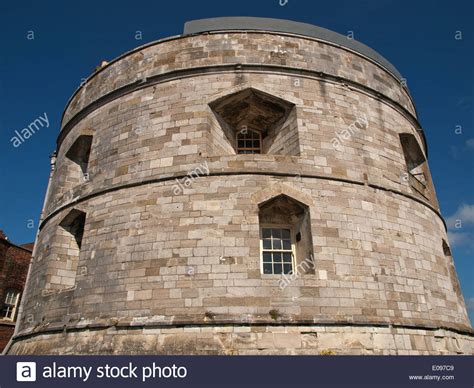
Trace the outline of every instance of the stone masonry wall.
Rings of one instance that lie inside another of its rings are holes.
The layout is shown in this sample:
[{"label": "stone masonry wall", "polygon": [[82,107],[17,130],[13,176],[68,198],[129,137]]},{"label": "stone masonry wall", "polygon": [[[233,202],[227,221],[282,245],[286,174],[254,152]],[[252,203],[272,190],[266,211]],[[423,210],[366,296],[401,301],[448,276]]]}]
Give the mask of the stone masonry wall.
[{"label": "stone masonry wall", "polygon": [[[341,86],[314,80],[301,80],[301,87],[295,87],[293,77],[270,74],[260,75],[246,74],[238,79],[244,81],[233,88],[237,77],[233,74],[197,77],[190,80],[174,81],[140,90],[99,108],[73,128],[62,144],[58,154],[57,171],[53,179],[50,199],[47,204],[49,212],[76,197],[85,195],[100,187],[109,187],[129,182],[160,177],[168,174],[185,175],[209,155],[208,142],[212,133],[208,118],[212,113],[207,104],[224,94],[251,87],[277,96],[297,105],[299,147],[301,151],[301,158],[287,163],[272,163],[277,157],[273,155],[254,156],[250,159],[222,147],[218,148],[220,155],[216,158],[208,157],[207,161],[220,171],[254,171],[255,161],[259,161],[263,170],[286,171],[298,174],[314,174],[337,178],[364,181],[366,175],[372,184],[411,193],[408,182],[401,177],[406,165],[398,136],[399,133],[411,133],[419,139],[416,128],[395,109],[363,94],[347,90]],[[93,145],[89,163],[90,184],[80,185],[68,179],[68,168],[72,162],[64,156],[79,134],[94,131]],[[356,132],[336,150],[331,142],[359,118],[368,120],[367,127]]]},{"label": "stone masonry wall", "polygon": [[[274,309],[295,319],[325,322],[329,320],[447,327],[467,329],[467,313],[456,292],[449,275],[447,258],[443,253],[442,240],[447,238],[441,220],[428,208],[403,196],[365,186],[312,178],[284,178],[248,174],[237,177],[205,176],[198,178],[190,189],[180,195],[173,195],[174,180],[123,189],[79,203],[80,209],[87,210],[87,223],[74,288],[55,295],[52,290],[40,305],[48,276],[55,269],[56,256],[49,254],[37,256],[32,275],[34,297],[28,297],[28,319],[37,325],[24,324],[25,328],[41,327],[44,323],[61,325],[86,319],[152,317],[165,321],[176,319],[203,322],[207,312],[240,321],[248,315],[265,316],[271,321],[269,311]],[[315,275],[305,274],[281,290],[278,275],[261,275],[259,266],[258,203],[282,192],[309,204],[315,259]],[[59,223],[67,213],[67,208],[49,220],[42,231],[40,244],[49,245],[49,239],[56,235]],[[65,298],[71,299],[60,308]]]},{"label": "stone masonry wall", "polygon": [[[317,354],[325,352],[343,354],[417,354],[472,353],[472,330],[451,260],[443,251],[443,241],[448,241],[429,173],[430,193],[425,197],[418,195],[404,177],[406,166],[399,135],[408,132],[424,148],[411,99],[395,78],[380,67],[354,53],[309,38],[256,32],[231,32],[174,38],[132,52],[97,73],[72,99],[65,112],[56,165],[40,233],[20,330],[10,353],[75,353],[258,354]],[[259,205],[281,194],[303,203],[309,210],[315,268],[282,286],[280,275],[263,275],[260,270]],[[218,99],[249,88],[295,105],[274,147],[290,146],[291,153],[237,155],[209,105]],[[87,213],[79,258],[72,263],[61,223],[72,209]],[[72,163],[65,155],[80,135],[93,135],[86,180],[71,179]],[[98,104],[99,98],[140,80],[134,89]],[[261,69],[217,67],[235,63],[261,65]],[[185,78],[182,73],[171,71],[193,69],[194,73]],[[144,78],[167,76],[148,85]],[[75,277],[63,283],[60,277],[75,273]],[[205,71],[200,66],[218,66]]]},{"label": "stone masonry wall", "polygon": [[283,66],[287,68],[304,69],[325,73],[363,84],[396,101],[414,114],[414,106],[399,80],[377,65],[356,53],[308,37],[294,36],[287,34],[253,31],[255,32],[237,32],[201,34],[194,36],[179,37],[163,40],[153,44],[139,48],[107,67],[90,79],[85,88],[81,88],[72,98],[63,118],[63,125],[77,112],[98,98],[118,88],[134,82],[172,71],[208,66],[235,64],[254,64]]}]

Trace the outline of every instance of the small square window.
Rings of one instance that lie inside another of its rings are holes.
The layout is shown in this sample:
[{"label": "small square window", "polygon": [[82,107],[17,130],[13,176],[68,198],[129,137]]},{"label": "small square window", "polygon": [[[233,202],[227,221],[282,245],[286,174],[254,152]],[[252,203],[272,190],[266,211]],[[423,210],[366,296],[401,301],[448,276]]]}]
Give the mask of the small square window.
[{"label": "small square window", "polygon": [[261,154],[261,134],[258,132],[250,130],[244,130],[246,131],[241,131],[237,133],[236,137],[237,143],[237,154]]}]

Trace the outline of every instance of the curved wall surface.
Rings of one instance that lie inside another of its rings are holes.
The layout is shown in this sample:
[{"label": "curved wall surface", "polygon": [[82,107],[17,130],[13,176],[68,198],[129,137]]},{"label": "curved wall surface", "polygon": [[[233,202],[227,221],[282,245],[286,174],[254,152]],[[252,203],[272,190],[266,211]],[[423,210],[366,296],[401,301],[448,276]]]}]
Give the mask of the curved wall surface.
[{"label": "curved wall surface", "polygon": [[[100,70],[72,97],[64,113],[55,170],[51,180],[18,331],[9,353],[104,354],[320,354],[416,354],[473,353],[473,338],[429,171],[424,140],[409,93],[394,73],[362,53],[317,38],[284,32],[233,29],[197,33],[162,40],[127,53]],[[293,272],[285,275],[267,273],[262,258],[263,228],[267,224],[285,224],[292,230]],[[260,154],[239,154],[236,137],[243,127],[259,134],[262,145]]]}]

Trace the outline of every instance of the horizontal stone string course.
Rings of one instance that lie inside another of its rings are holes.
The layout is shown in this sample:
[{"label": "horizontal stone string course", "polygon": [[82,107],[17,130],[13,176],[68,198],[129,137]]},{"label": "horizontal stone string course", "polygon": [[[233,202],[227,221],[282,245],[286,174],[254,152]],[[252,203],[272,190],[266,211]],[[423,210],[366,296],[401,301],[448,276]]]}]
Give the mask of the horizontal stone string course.
[{"label": "horizontal stone string course", "polygon": [[313,79],[323,82],[339,83],[352,90],[367,94],[380,100],[402,113],[416,127],[420,129],[422,128],[414,114],[396,101],[385,95],[363,84],[319,71],[312,71],[296,68],[292,68],[287,66],[263,64],[256,65],[236,63],[231,64],[184,69],[176,70],[135,81],[131,83],[102,96],[83,108],[67,121],[62,120],[62,129],[57,140],[57,147],[60,148],[64,138],[72,127],[97,108],[106,104],[126,94],[161,83],[181,79],[209,74],[221,74],[225,72],[245,71],[249,73],[256,72],[279,74],[296,77]]},{"label": "horizontal stone string course", "polygon": [[[410,101],[411,109],[414,109],[408,89],[392,74],[356,51],[333,45],[329,40],[324,42],[301,36],[295,36],[267,31],[238,32],[234,31],[229,31],[164,39],[154,42],[131,51],[121,56],[89,77],[87,81],[87,87],[97,84],[104,90],[109,90],[117,86],[102,79],[110,77],[110,72],[122,82],[132,79],[137,81],[163,71],[190,68],[199,66],[235,63],[244,65],[261,64],[285,65],[289,67],[304,69],[315,69],[321,72],[329,70],[334,73],[334,60],[341,64],[341,69],[351,70],[339,73],[350,81],[358,77],[381,87],[390,93],[403,92]],[[82,96],[85,88],[79,87],[68,103],[74,110]],[[235,40],[242,51],[225,49],[226,41]],[[117,73],[124,70],[131,65],[135,67],[127,72],[125,77]],[[347,60],[352,67],[347,68],[347,63],[343,65],[342,60]],[[69,114],[67,109],[63,118]],[[257,46],[259,55],[254,51]],[[391,91],[389,85],[395,87]],[[252,60],[247,60],[246,54]]]},{"label": "horizontal stone string course", "polygon": [[99,354],[122,354],[125,350],[126,354],[187,354],[194,353],[208,355],[288,355],[339,354],[343,348],[346,355],[444,355],[469,353],[473,340],[467,340],[458,334],[441,329],[434,332],[415,328],[379,328],[348,326],[344,327],[325,326],[288,326],[282,325],[275,327],[241,326],[226,326],[155,328],[146,329],[140,328],[125,328],[89,330],[67,334],[61,350],[52,347],[46,342],[57,339],[55,334],[44,334],[38,337],[24,339],[19,348],[19,354],[37,353],[60,354],[77,354],[85,347]]},{"label": "horizontal stone string course", "polygon": [[[169,181],[174,181],[185,178],[187,175],[179,175],[170,177],[153,179],[148,181],[132,182],[125,185],[120,185],[103,190],[87,194],[79,198],[77,198],[72,202],[67,203],[58,208],[53,212],[47,215],[42,221],[39,226],[40,230],[43,228],[45,223],[58,212],[71,207],[81,202],[112,191],[124,189],[132,187]],[[350,180],[333,176],[324,176],[278,173],[267,173],[252,171],[254,172],[242,172],[214,173],[210,172],[207,176],[218,176],[261,175],[289,177],[296,177],[300,179],[306,178],[311,179],[326,179],[358,185],[363,185],[367,182]],[[377,185],[367,184],[368,187],[383,191],[389,191],[399,195],[405,196],[428,207],[430,209],[438,216],[443,223],[446,231],[447,230],[446,223],[441,214],[438,210],[425,201],[418,198],[408,193],[399,192],[395,190]]]}]

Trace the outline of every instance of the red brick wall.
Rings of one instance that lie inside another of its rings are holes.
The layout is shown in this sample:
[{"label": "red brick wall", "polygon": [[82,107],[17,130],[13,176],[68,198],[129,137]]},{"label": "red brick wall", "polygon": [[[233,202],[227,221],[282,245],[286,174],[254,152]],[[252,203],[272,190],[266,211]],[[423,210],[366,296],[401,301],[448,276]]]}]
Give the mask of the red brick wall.
[{"label": "red brick wall", "polygon": [[9,340],[13,334],[14,330],[14,325],[5,325],[0,322],[0,353],[1,353],[7,344]]},{"label": "red brick wall", "polygon": [[[4,235],[0,230],[0,311],[2,309],[6,294],[7,289],[14,289],[23,292],[31,256],[31,251],[13,244],[6,240]],[[9,322],[3,322],[0,315],[0,352],[2,351],[13,333],[14,325]]]}]

